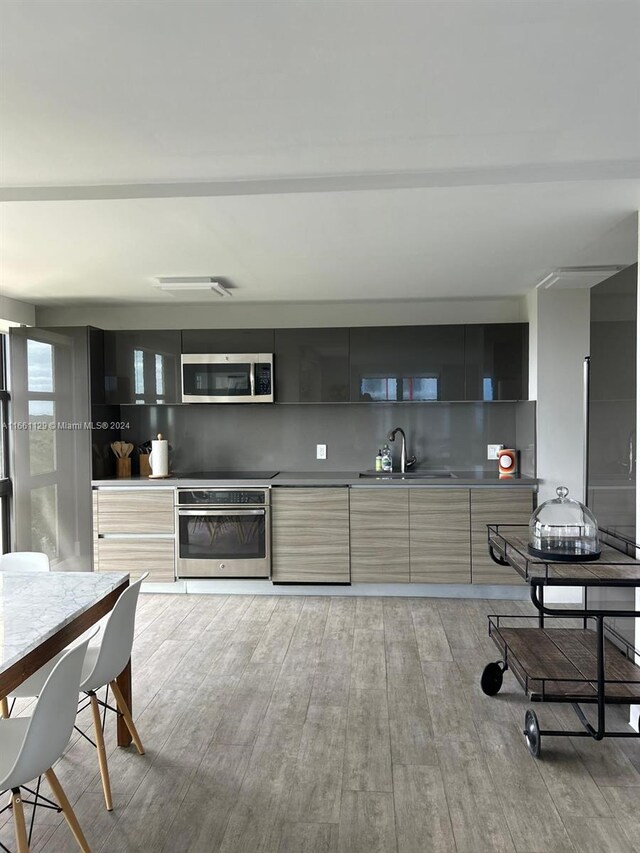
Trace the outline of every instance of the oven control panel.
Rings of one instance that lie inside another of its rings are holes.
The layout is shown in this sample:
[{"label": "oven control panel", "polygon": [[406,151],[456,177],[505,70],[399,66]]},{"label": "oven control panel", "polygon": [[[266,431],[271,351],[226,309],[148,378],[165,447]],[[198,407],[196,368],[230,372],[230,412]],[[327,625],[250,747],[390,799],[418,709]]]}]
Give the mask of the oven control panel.
[{"label": "oven control panel", "polygon": [[178,502],[179,506],[197,505],[220,506],[237,506],[248,505],[253,506],[257,505],[262,506],[268,503],[269,491],[261,489],[254,490],[244,489],[206,489],[201,490],[178,490]]}]

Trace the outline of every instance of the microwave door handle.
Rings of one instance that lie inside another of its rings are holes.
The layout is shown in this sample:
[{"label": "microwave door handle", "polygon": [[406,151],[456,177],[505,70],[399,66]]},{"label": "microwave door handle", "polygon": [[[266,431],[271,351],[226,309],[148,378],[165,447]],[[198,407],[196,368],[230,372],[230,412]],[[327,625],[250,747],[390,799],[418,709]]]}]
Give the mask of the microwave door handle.
[{"label": "microwave door handle", "polygon": [[250,393],[251,397],[256,397],[255,378],[255,361],[252,361],[250,365]]},{"label": "microwave door handle", "polygon": [[179,509],[178,514],[181,516],[219,516],[242,515],[265,515],[265,509],[235,509],[231,507],[227,510],[213,510],[209,509],[197,510],[187,510]]}]

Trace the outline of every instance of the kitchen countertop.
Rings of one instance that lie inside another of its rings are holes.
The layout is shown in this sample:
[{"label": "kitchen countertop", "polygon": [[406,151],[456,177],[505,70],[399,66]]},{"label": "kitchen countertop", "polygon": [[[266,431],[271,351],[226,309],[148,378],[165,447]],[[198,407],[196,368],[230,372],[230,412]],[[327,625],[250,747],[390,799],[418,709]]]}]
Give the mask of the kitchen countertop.
[{"label": "kitchen countertop", "polygon": [[361,487],[424,486],[470,487],[497,486],[502,488],[525,487],[532,487],[537,485],[539,479],[527,477],[500,478],[498,472],[476,471],[453,471],[456,477],[440,476],[413,477],[406,479],[379,479],[375,477],[360,477],[358,471],[351,472],[319,471],[281,472],[271,479],[215,479],[207,480],[184,477],[177,474],[165,479],[152,479],[136,476],[129,478],[109,478],[92,480],[92,486],[97,487],[162,487],[199,488],[237,486],[241,482],[245,487],[268,486],[355,486]]}]

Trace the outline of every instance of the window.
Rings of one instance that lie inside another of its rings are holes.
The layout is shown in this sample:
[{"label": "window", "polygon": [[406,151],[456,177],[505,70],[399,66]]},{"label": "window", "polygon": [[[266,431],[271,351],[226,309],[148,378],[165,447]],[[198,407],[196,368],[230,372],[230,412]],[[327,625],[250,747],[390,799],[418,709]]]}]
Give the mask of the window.
[{"label": "window", "polygon": [[0,333],[0,468],[0,553],[5,553],[10,550],[10,521],[12,486],[9,465],[9,445],[8,412],[9,395],[7,391],[6,376],[6,335]]},{"label": "window", "polygon": [[28,392],[54,393],[54,367],[53,346],[45,342],[29,339],[27,343],[27,362]]}]

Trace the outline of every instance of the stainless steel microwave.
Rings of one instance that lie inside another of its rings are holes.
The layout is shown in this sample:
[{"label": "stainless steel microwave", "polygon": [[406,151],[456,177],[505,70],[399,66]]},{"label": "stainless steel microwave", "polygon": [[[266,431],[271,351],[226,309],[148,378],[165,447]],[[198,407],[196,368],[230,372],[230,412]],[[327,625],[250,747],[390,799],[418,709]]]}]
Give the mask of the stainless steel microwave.
[{"label": "stainless steel microwave", "polygon": [[274,399],[273,368],[273,354],[253,353],[243,354],[183,354],[181,358],[182,386],[182,402],[189,403],[272,403]]}]

